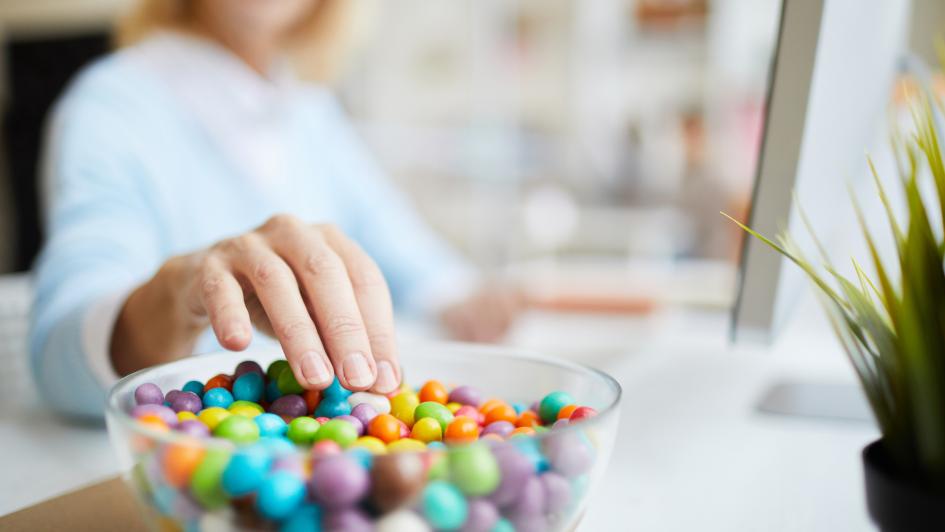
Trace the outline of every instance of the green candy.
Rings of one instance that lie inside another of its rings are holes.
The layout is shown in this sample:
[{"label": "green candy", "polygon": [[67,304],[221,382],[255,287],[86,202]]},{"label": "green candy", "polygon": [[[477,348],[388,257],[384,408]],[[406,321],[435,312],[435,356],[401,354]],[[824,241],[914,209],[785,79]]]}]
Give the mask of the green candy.
[{"label": "green candy", "polygon": [[437,480],[446,480],[449,475],[449,470],[448,459],[444,454],[433,458],[428,470],[427,475],[428,480],[432,481]]},{"label": "green candy", "polygon": [[541,400],[538,413],[540,417],[545,424],[549,424],[554,423],[561,408],[570,404],[574,404],[576,400],[569,394],[562,391],[553,391],[547,395]]},{"label": "green candy", "polygon": [[316,442],[328,439],[337,442],[343,449],[352,444],[358,437],[357,429],[350,423],[346,421],[338,419],[334,419],[328,421],[320,427],[314,437],[314,441]]},{"label": "green candy", "polygon": [[452,448],[449,453],[449,471],[452,482],[467,496],[483,496],[493,492],[498,487],[500,480],[500,470],[497,462],[489,449],[480,443]]},{"label": "green candy", "polygon": [[445,433],[447,427],[453,420],[453,415],[445,405],[432,401],[428,401],[419,404],[414,411],[414,422],[427,417],[435,419],[441,425],[441,430]]},{"label": "green candy", "polygon": [[468,506],[465,498],[456,487],[444,481],[435,481],[428,484],[422,493],[422,504],[423,512],[430,524],[437,530],[458,530],[466,520],[468,512]]},{"label": "green candy", "polygon": [[281,374],[284,370],[289,368],[289,365],[287,361],[283,359],[280,359],[275,361],[270,364],[266,371],[267,376],[269,380],[277,380]]},{"label": "green candy", "polygon": [[208,449],[203,459],[194,471],[190,480],[190,487],[194,497],[204,508],[212,510],[226,505],[228,501],[227,497],[221,486],[221,478],[230,458],[230,453],[222,449]]},{"label": "green candy", "polygon": [[222,437],[238,444],[244,444],[251,443],[259,439],[260,434],[258,425],[250,418],[238,415],[230,415],[222,420],[216,427],[213,432],[214,436]]},{"label": "green candy", "polygon": [[277,386],[283,395],[296,394],[301,394],[304,392],[304,388],[299,384],[290,368],[285,370],[281,371],[277,379]]},{"label": "green candy", "polygon": [[307,445],[312,443],[320,429],[320,425],[318,421],[311,417],[305,416],[301,416],[294,419],[290,422],[286,433],[286,437],[293,442],[300,445]]}]

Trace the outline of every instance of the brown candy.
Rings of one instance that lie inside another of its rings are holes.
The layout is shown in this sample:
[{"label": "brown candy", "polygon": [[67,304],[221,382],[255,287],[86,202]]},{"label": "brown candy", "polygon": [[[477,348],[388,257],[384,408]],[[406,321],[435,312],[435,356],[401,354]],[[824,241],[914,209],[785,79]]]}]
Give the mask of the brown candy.
[{"label": "brown candy", "polygon": [[379,511],[385,513],[410,502],[419,494],[425,484],[426,472],[421,455],[417,453],[402,453],[393,455],[379,456],[375,458],[371,473],[371,490],[369,499],[374,507]]}]

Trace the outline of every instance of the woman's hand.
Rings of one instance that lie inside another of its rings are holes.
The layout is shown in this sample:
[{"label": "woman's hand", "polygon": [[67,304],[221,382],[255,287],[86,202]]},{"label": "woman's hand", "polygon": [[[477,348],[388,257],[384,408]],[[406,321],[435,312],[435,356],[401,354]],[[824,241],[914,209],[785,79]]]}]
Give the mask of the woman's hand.
[{"label": "woman's hand", "polygon": [[277,337],[299,383],[308,388],[325,388],[336,374],[343,386],[353,390],[394,391],[400,382],[390,294],[380,269],[361,248],[332,225],[309,225],[289,215],[277,215],[256,230],[221,242],[201,252],[170,259],[153,278],[130,295],[118,319],[112,339],[112,361],[119,374],[188,355],[200,333],[210,325],[221,345],[230,350],[243,350],[250,344],[253,324]]}]

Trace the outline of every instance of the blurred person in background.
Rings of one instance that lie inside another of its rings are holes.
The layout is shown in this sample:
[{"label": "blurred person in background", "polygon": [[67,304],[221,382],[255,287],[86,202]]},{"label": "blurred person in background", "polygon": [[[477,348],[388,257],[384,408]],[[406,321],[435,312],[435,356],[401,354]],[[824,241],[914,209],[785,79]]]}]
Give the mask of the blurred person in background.
[{"label": "blurred person in background", "polygon": [[325,388],[336,375],[347,388],[387,393],[401,383],[392,309],[438,315],[456,338],[489,341],[500,338],[514,314],[514,298],[501,290],[484,288],[473,269],[430,230],[375,164],[327,86],[294,76],[292,61],[340,36],[345,0],[141,0],[118,27],[119,50],[81,72],[58,103],[49,125],[44,164],[46,243],[37,264],[31,352],[34,373],[55,409],[75,415],[100,416],[104,392],[118,377],[142,368],[217,348],[244,350],[258,339],[254,328],[277,338],[299,382],[308,388]]}]

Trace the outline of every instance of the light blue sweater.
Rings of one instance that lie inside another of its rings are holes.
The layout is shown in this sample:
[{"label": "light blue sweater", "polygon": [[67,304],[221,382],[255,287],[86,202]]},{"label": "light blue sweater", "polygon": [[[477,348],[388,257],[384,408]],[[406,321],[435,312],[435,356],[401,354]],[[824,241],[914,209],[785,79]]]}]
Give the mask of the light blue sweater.
[{"label": "light blue sweater", "polygon": [[[292,213],[310,222],[333,222],[366,249],[384,271],[398,307],[420,306],[421,296],[441,279],[465,269],[462,260],[437,239],[375,165],[330,93],[316,86],[301,86],[287,103],[287,173],[278,189],[249,178],[156,77],[120,51],[85,69],[58,104],[50,123],[45,161],[47,242],[35,268],[36,289],[30,342],[33,371],[44,396],[54,408],[66,414],[101,417],[106,383],[89,368],[89,357],[108,355],[86,352],[84,335],[97,301],[147,280],[169,256],[190,252],[258,226],[275,213]],[[201,352],[217,348],[209,330],[197,347]]]}]

